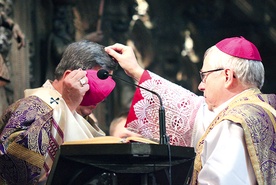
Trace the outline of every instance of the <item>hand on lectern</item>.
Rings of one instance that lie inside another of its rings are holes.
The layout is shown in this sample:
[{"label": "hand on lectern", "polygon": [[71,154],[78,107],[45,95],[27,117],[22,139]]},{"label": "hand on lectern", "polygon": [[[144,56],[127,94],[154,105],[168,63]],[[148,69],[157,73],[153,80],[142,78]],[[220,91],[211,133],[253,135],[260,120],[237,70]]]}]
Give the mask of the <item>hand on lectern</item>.
[{"label": "hand on lectern", "polygon": [[142,137],[142,135],[136,133],[131,131],[124,127],[123,127],[119,129],[117,129],[115,130],[112,136],[123,138],[130,137]]}]

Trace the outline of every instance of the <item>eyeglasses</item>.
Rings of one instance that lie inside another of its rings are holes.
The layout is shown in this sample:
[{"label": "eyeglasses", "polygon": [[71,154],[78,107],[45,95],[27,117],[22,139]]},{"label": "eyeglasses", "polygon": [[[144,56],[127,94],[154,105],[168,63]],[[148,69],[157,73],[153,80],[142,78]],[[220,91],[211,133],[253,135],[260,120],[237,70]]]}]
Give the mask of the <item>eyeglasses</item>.
[{"label": "eyeglasses", "polygon": [[223,68],[219,68],[219,69],[210,70],[202,72],[203,71],[198,72],[200,73],[201,80],[204,84],[206,81],[207,77],[210,73],[222,70],[225,70]]}]

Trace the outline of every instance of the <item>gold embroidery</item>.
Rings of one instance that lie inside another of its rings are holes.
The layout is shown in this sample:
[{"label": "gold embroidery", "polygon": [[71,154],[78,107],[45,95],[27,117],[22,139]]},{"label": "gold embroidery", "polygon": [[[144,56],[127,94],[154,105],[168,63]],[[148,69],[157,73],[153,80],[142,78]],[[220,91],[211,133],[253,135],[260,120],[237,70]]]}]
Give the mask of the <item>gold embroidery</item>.
[{"label": "gold embroidery", "polygon": [[30,150],[22,146],[21,145],[14,142],[10,144],[7,149],[7,153],[12,155],[27,162],[40,168],[42,168],[44,163],[44,156],[43,156],[40,154]]},{"label": "gold embroidery", "polygon": [[[233,108],[246,103],[258,105],[267,110],[264,111],[269,115],[270,120],[272,121],[274,130],[275,130],[276,126],[275,120],[272,115],[276,117],[276,113],[275,109],[255,96],[251,96],[262,93],[257,89],[251,89],[244,93],[243,93],[235,98],[229,105],[229,106],[220,113],[209,126],[204,134],[199,141],[196,148],[196,156],[194,164],[194,169],[192,181],[193,185],[197,184],[197,178],[199,173],[202,168],[202,164],[201,160],[200,155],[203,151],[204,141],[210,131],[217,125],[222,121],[227,119],[237,123],[241,124],[244,130],[245,138],[249,154],[257,180],[260,185],[264,184],[264,179],[263,175],[261,171],[260,162],[258,157],[256,153],[255,147],[253,143],[250,131],[245,121],[243,116],[238,114],[232,115],[233,114],[226,115],[229,111],[233,110]],[[244,110],[245,112],[247,111],[247,115],[250,115],[250,110]]]}]

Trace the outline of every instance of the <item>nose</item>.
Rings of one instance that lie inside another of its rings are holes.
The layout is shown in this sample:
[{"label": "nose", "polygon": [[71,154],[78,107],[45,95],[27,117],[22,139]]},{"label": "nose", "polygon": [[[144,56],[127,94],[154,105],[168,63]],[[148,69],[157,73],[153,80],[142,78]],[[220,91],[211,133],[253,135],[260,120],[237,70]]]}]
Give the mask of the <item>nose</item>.
[{"label": "nose", "polygon": [[201,81],[199,85],[198,84],[198,89],[203,92],[205,89],[205,84]]}]

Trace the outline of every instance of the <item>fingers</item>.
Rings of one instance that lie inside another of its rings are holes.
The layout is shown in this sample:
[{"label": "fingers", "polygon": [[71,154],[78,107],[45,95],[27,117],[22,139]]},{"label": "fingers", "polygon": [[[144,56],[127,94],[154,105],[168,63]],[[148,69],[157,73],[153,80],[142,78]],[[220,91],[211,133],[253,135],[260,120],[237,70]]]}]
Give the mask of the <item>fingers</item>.
[{"label": "fingers", "polygon": [[106,48],[111,48],[111,49],[119,51],[120,50],[124,50],[122,49],[129,46],[127,46],[119,43],[115,43],[115,44],[105,47]]},{"label": "fingers", "polygon": [[25,41],[25,39],[23,38],[18,36],[16,39],[18,44],[17,47],[18,49],[22,49],[21,48],[26,46]]},{"label": "fingers", "polygon": [[84,85],[86,85],[86,81],[85,78],[80,78],[82,79],[79,79],[80,84],[83,88]]},{"label": "fingers", "polygon": [[136,137],[142,137],[142,135],[137,133],[135,133],[126,129],[126,133],[127,137],[135,136]]},{"label": "fingers", "polygon": [[136,137],[142,137],[142,135],[136,133],[131,131],[126,128],[121,128],[115,132],[114,131],[114,135],[112,136],[123,138],[135,136]]},{"label": "fingers", "polygon": [[24,34],[19,34],[21,35],[18,35],[17,39],[18,45],[18,49],[22,49],[21,48],[26,46],[25,38]]},{"label": "fingers", "polygon": [[68,76],[68,80],[70,80],[70,82],[74,83],[74,85],[77,89],[81,88],[80,91],[84,96],[85,92],[89,89],[88,80],[88,78],[86,76],[87,72],[80,69],[81,70],[75,70],[71,72]]},{"label": "fingers", "polygon": [[18,24],[15,24],[13,28],[13,36],[16,40],[18,44],[18,49],[22,49],[20,48],[25,47],[26,43],[25,42],[25,36],[22,32]]},{"label": "fingers", "polygon": [[63,86],[62,95],[68,106],[72,111],[76,110],[76,109],[80,104],[86,92],[89,90],[88,79],[86,76],[86,74],[87,72],[80,69],[81,70],[66,71],[63,83]]},{"label": "fingers", "polygon": [[118,60],[118,59],[122,58],[123,50],[121,47],[117,47],[115,46],[116,44],[115,45],[107,47],[105,49],[106,52],[113,57]]},{"label": "fingers", "polygon": [[122,44],[116,43],[116,44],[106,47],[105,50],[106,52],[117,60],[119,64],[124,70],[128,76],[132,77],[134,80],[139,81],[144,71],[144,70],[138,63],[136,59],[136,57],[133,50],[130,46],[126,46]]}]

